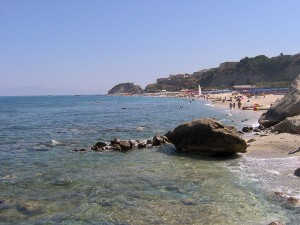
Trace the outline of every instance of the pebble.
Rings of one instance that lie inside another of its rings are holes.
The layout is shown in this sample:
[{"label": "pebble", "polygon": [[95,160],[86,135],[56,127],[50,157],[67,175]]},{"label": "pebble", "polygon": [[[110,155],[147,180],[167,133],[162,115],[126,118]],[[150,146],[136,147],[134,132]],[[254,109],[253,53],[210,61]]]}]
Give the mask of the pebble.
[{"label": "pebble", "polygon": [[290,204],[295,205],[299,203],[300,201],[298,198],[293,197],[289,197],[287,200]]}]

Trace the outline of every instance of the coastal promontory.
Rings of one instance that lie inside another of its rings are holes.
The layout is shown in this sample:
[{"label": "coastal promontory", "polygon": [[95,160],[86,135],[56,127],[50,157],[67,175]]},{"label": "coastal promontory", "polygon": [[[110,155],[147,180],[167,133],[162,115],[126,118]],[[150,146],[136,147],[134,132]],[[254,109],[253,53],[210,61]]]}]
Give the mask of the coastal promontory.
[{"label": "coastal promontory", "polygon": [[143,89],[138,85],[133,84],[135,83],[131,83],[127,82],[129,83],[121,83],[114,86],[113,88],[108,91],[108,94],[141,94],[143,91]]}]

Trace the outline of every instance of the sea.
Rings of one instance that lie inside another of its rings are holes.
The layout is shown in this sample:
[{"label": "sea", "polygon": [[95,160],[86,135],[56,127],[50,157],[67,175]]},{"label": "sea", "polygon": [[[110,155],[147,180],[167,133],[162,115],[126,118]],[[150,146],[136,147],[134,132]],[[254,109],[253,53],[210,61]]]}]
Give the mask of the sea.
[{"label": "sea", "polygon": [[280,191],[289,196],[300,196],[300,180],[292,174],[299,165],[299,157],[261,159],[244,155],[228,158],[210,158],[180,153],[171,145],[129,151],[125,153],[116,151],[104,152],[87,151],[83,153],[72,151],[81,148],[90,149],[92,145],[99,141],[108,142],[114,138],[145,141],[157,134],[164,134],[184,122],[203,117],[212,117],[227,125],[232,125],[239,129],[245,126],[257,126],[257,119],[261,112],[234,110],[215,106],[207,100],[196,100],[153,97],[127,96],[93,96],[46,96],[0,97],[0,225],[15,224],[52,224],[79,225],[83,224],[106,225],[178,224],[222,224],[265,225],[275,221],[280,221],[285,224],[300,225],[300,208],[274,196],[274,191]]}]

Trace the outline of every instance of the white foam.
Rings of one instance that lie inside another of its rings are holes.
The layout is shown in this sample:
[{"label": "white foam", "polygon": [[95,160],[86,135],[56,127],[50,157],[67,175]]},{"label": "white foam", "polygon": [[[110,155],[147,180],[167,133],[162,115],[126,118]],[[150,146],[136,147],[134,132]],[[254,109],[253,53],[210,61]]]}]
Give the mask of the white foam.
[{"label": "white foam", "polygon": [[215,105],[207,103],[208,104],[204,104],[204,105],[212,107],[215,107]]},{"label": "white foam", "polygon": [[236,175],[238,179],[237,181],[240,185],[250,187],[255,192],[260,192],[262,191],[268,193],[276,191],[280,191],[287,195],[294,196],[300,196],[299,188],[300,184],[300,179],[293,175],[295,169],[299,167],[300,156],[281,158],[269,158],[265,159],[261,158],[255,158],[247,156],[242,156],[244,157],[240,159],[235,163],[225,163],[225,165],[232,173]]},{"label": "white foam", "polygon": [[266,170],[267,172],[272,174],[279,175],[280,175],[280,172],[279,172],[275,170]]},{"label": "white foam", "polygon": [[58,141],[54,140],[52,140],[47,142],[46,141],[45,146],[52,147],[59,145],[63,144],[62,143]]},{"label": "white foam", "polygon": [[137,127],[136,130],[141,131],[145,130],[145,127],[140,126],[142,127]]}]

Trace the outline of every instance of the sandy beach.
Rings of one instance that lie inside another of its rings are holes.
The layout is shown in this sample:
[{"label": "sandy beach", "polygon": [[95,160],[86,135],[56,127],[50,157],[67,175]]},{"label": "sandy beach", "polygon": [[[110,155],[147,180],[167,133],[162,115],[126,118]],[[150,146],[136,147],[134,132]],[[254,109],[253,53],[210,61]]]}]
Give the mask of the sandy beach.
[{"label": "sandy beach", "polygon": [[[241,102],[241,108],[245,107],[249,107],[254,105],[258,105],[267,108],[271,106],[283,97],[285,95],[281,95],[267,94],[269,95],[257,96],[253,96],[249,98],[246,96],[242,96],[242,98],[240,98]],[[236,104],[235,108],[237,109],[238,107],[237,103],[238,103],[235,98],[235,97],[240,96],[242,95],[231,92],[230,93],[216,94],[210,94],[209,96],[209,100],[211,100],[215,105],[227,107],[229,108],[230,103],[234,103]],[[232,99],[232,101],[229,100]]]},{"label": "sandy beach", "polygon": [[[300,136],[298,135],[286,133],[273,133],[269,131],[265,131],[261,132],[242,135],[248,144],[247,153],[245,154],[252,157],[265,158],[292,157],[296,156],[300,156],[300,151],[296,152],[300,147]],[[256,104],[266,107],[268,107],[280,100],[285,95],[279,95],[269,94],[263,96],[251,97],[249,98],[245,96],[241,99],[242,106],[250,106]],[[215,106],[220,107],[225,107],[229,109],[230,99],[233,98],[232,102],[234,102],[236,94],[234,93],[224,93],[222,94],[210,94],[209,99]],[[266,110],[258,110],[256,117],[257,121],[262,113],[266,112]],[[236,105],[236,108],[231,110],[239,110]],[[249,113],[249,117],[254,115]],[[224,101],[222,100],[227,99]]]},{"label": "sandy beach", "polygon": [[253,137],[244,137],[244,138],[248,144],[247,153],[245,154],[253,157],[270,158],[300,156],[300,151],[296,151],[300,149],[300,136],[286,133],[275,133],[263,132],[265,133],[253,135]]}]

